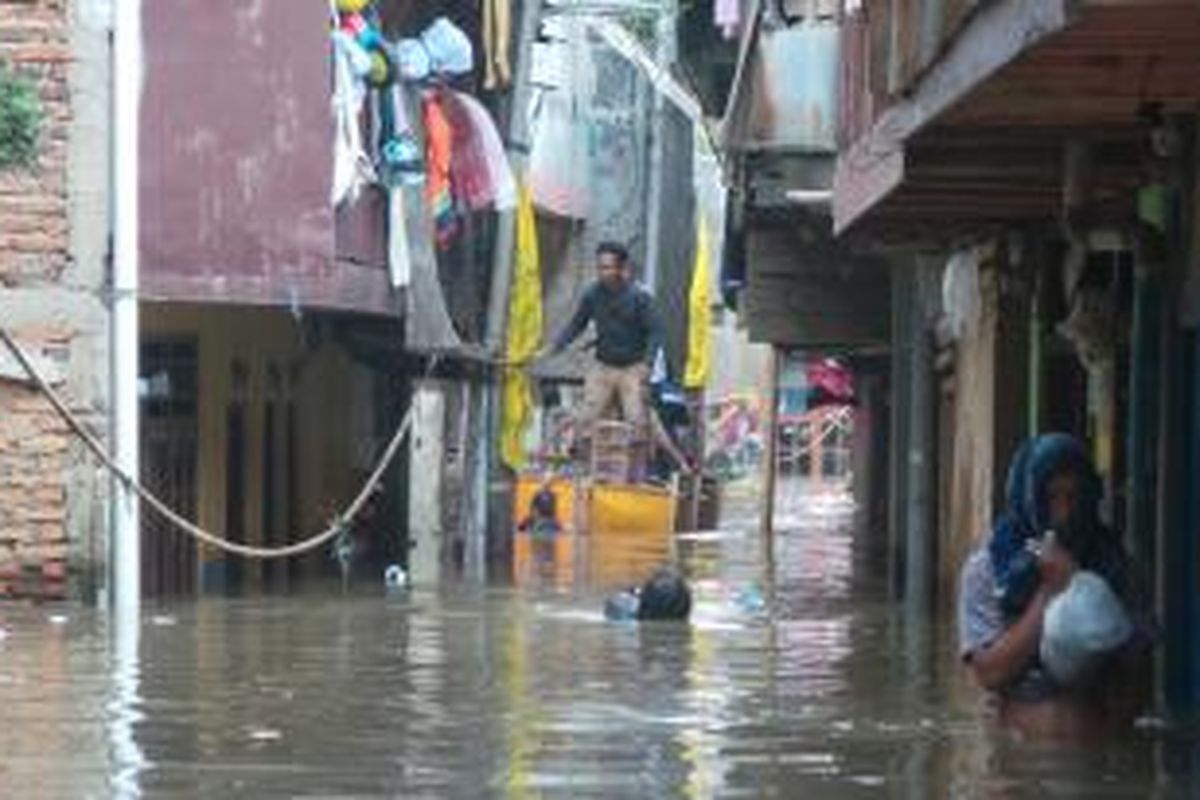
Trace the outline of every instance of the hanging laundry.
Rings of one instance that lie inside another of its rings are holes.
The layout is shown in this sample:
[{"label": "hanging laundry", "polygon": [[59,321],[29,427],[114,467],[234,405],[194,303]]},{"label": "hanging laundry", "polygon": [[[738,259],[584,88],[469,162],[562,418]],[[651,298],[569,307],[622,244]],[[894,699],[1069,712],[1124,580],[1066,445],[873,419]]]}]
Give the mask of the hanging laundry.
[{"label": "hanging laundry", "polygon": [[535,215],[529,186],[523,184],[520,189],[520,198],[517,213],[516,248],[513,280],[509,301],[509,320],[505,352],[506,359],[514,365],[505,369],[501,432],[501,455],[504,462],[514,470],[524,467],[526,459],[524,436],[533,415],[531,379],[525,366],[538,350],[543,332],[543,314],[542,287]]},{"label": "hanging laundry", "polygon": [[712,353],[711,328],[712,324],[711,295],[712,278],[710,263],[711,259],[708,227],[702,215],[697,221],[696,248],[693,274],[689,295],[688,324],[688,347],[685,380],[684,384],[689,389],[703,389],[707,384],[711,371]]},{"label": "hanging laundry", "polygon": [[407,288],[411,280],[412,266],[412,258],[407,229],[405,195],[404,187],[397,185],[388,188],[388,269],[390,281],[393,288]]},{"label": "hanging laundry", "polygon": [[366,97],[366,88],[360,72],[362,49],[351,37],[341,31],[333,31],[334,83],[333,111],[335,123],[333,180],[331,190],[331,203],[336,207],[347,199],[354,200],[363,186],[375,180],[374,170],[364,150],[359,120]]},{"label": "hanging laundry", "polygon": [[417,82],[426,80],[432,74],[432,65],[429,55],[421,41],[417,39],[408,38],[399,40],[392,48],[392,54],[402,81]]},{"label": "hanging laundry", "polygon": [[423,116],[426,136],[427,166],[426,200],[435,223],[435,238],[439,248],[446,249],[453,243],[459,231],[459,224],[452,194],[451,167],[454,144],[453,131],[444,111],[439,93],[431,92],[423,100]]},{"label": "hanging laundry", "polygon": [[382,164],[379,168],[383,182],[389,186],[401,184],[412,185],[424,182],[425,178],[423,156],[409,120],[408,109],[408,99],[404,85],[395,82],[384,95],[382,106],[382,139],[380,151]]},{"label": "hanging laundry", "polygon": [[490,90],[504,89],[511,84],[510,48],[511,44],[511,0],[483,0],[483,37],[485,52],[485,73],[484,88]]},{"label": "hanging laundry", "polygon": [[583,119],[570,91],[553,90],[540,95],[534,113],[530,159],[530,179],[536,205],[559,216],[585,220],[588,216],[591,161],[587,120]]},{"label": "hanging laundry", "polygon": [[592,186],[593,146],[599,143],[599,127],[594,127],[583,104],[575,99],[591,97],[597,92],[595,68],[589,30],[579,20],[554,17],[546,24],[551,33],[549,46],[560,53],[553,58],[562,64],[556,88],[537,92],[531,105],[530,140],[530,181],[535,203],[539,208],[563,217],[582,220],[588,218]]},{"label": "hanging laundry", "polygon": [[451,178],[455,195],[462,204],[473,211],[493,206],[498,210],[515,209],[517,202],[516,184],[501,137],[489,112],[474,96],[448,90],[443,96],[445,100],[444,109],[453,130],[454,152],[451,164]]},{"label": "hanging laundry", "polygon": [[714,0],[714,23],[721,31],[723,35],[727,40],[736,38],[741,26],[741,0]]}]

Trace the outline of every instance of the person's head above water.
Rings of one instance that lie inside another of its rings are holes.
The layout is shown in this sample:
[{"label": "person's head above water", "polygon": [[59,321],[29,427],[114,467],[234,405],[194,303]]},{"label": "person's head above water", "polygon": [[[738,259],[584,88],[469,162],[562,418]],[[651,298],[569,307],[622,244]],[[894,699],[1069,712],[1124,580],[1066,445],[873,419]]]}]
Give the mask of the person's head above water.
[{"label": "person's head above water", "polygon": [[1103,530],[1098,513],[1103,491],[1102,482],[1084,444],[1074,437],[1064,434],[1047,434],[1034,439],[1031,444],[1023,490],[1023,505],[1036,535],[1053,530],[1060,542],[1078,558],[1086,553]]},{"label": "person's head above water", "polygon": [[657,570],[639,587],[628,589],[608,598],[605,603],[605,615],[609,620],[620,621],[636,620],[643,621],[665,620],[684,621],[689,618],[691,607],[691,592],[684,578],[675,569],[663,567]]},{"label": "person's head above water", "polygon": [[689,617],[691,608],[691,594],[687,583],[679,573],[669,568],[663,568],[656,571],[641,587],[637,615],[638,620],[685,620]]}]

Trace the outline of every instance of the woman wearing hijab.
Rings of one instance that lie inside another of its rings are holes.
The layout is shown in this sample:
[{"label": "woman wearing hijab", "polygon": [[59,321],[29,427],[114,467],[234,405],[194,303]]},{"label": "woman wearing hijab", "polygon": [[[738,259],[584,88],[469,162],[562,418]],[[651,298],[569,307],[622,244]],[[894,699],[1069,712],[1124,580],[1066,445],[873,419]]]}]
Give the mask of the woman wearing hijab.
[{"label": "woman wearing hijab", "polygon": [[1099,510],[1103,486],[1083,444],[1065,434],[1048,434],[1029,441],[1013,456],[1006,487],[1007,507],[985,542],[967,559],[961,578],[959,605],[960,654],[979,684],[996,696],[1001,721],[1027,732],[1044,735],[1081,736],[1110,731],[1129,724],[1143,699],[1138,684],[1137,646],[1132,643],[1104,657],[1087,675],[1087,680],[1063,686],[1039,658],[1047,609],[1081,570],[1099,577],[1132,617],[1139,609],[1132,564],[1117,535],[1101,522]]}]

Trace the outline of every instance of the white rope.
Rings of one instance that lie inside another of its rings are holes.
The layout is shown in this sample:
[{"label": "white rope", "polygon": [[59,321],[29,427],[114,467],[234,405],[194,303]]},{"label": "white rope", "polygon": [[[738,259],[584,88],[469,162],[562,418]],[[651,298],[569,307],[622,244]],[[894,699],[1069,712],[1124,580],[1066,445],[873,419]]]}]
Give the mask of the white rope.
[{"label": "white rope", "polygon": [[[275,548],[256,547],[235,542],[207,531],[174,511],[116,463],[97,438],[65,405],[5,328],[0,327],[0,338],[24,369],[40,392],[46,397],[61,418],[103,464],[111,472],[132,492],[170,523],[199,541],[229,553],[251,559],[277,559],[293,557],[317,549],[346,531],[375,490],[409,432],[415,416],[415,407],[411,405],[376,466],[351,504],[323,531],[297,543]],[[432,372],[437,359],[431,359],[428,372]]]}]

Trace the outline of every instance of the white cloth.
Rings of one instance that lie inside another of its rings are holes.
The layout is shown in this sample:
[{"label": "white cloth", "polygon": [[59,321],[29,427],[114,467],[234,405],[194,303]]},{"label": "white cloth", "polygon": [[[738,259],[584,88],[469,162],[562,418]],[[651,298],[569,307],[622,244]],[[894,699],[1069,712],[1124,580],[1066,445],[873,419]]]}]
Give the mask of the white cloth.
[{"label": "white cloth", "polygon": [[342,31],[334,31],[333,36],[334,76],[334,92],[332,102],[334,121],[334,165],[331,192],[331,204],[336,207],[347,199],[355,200],[363,185],[374,180],[374,170],[363,148],[362,135],[359,120],[366,96],[366,88],[361,77],[356,76],[354,62],[356,49],[361,49],[354,40]]}]

